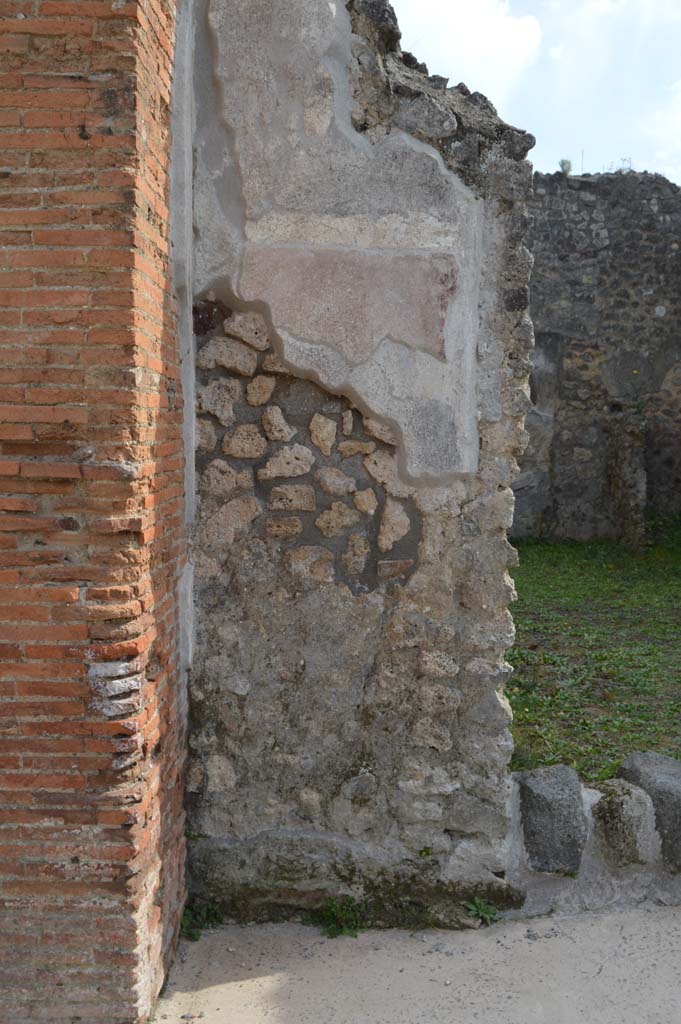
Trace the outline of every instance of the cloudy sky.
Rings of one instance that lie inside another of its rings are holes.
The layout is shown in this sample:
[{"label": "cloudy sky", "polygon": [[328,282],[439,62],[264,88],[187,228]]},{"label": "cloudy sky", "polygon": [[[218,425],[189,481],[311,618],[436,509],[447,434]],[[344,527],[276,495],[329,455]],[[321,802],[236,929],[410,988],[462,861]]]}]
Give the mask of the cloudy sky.
[{"label": "cloudy sky", "polygon": [[634,169],[656,171],[681,184],[681,0],[392,0],[403,33],[402,46],[428,64],[430,72],[449,76],[451,85],[461,81],[490,97],[504,119],[535,134],[538,144],[529,156],[539,171],[557,171],[560,158],[571,159],[574,173],[613,170],[630,161]]}]

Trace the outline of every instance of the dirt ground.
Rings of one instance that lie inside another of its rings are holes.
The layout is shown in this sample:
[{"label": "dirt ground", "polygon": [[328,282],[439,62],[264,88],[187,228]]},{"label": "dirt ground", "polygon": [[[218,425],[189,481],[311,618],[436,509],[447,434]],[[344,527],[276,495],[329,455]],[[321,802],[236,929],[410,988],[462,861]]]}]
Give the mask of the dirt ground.
[{"label": "dirt ground", "polygon": [[315,928],[291,924],[223,927],[205,932],[197,943],[183,941],[153,1021],[157,1024],[183,1024],[189,1020],[206,1024],[582,1024],[681,1024],[681,910],[672,908],[639,908],[620,912],[550,917],[504,922],[477,931],[365,931],[356,938],[325,939]]}]

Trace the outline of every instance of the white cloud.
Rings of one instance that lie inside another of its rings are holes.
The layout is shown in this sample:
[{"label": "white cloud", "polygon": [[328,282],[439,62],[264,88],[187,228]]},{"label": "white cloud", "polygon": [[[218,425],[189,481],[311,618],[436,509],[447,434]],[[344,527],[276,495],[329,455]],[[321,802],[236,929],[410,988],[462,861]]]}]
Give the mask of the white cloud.
[{"label": "white cloud", "polygon": [[541,28],[538,19],[530,15],[513,15],[510,0],[393,0],[403,36],[401,46],[429,65],[430,73],[448,76],[454,85],[462,80],[473,90],[484,92],[496,105],[503,106],[515,83],[535,61],[540,50]]},{"label": "white cloud", "polygon": [[681,5],[678,0],[631,0],[632,5],[644,23],[649,24],[663,24],[681,21]]},{"label": "white cloud", "polygon": [[668,90],[668,101],[651,115],[642,126],[643,133],[649,137],[655,149],[653,155],[655,169],[677,183],[681,183],[681,80],[677,80]]},{"label": "white cloud", "polygon": [[652,7],[667,0],[573,0],[573,2],[547,3],[543,27],[551,63],[548,97],[560,105],[577,102],[593,95],[615,66],[619,54],[618,41],[621,33],[641,20],[642,16],[639,8]]},{"label": "white cloud", "polygon": [[[588,16],[611,15],[621,15],[630,17],[645,24],[662,24],[681,20],[681,6],[677,0],[582,0],[582,3],[574,6],[571,13],[577,11]],[[560,9],[558,4],[554,9]]]}]

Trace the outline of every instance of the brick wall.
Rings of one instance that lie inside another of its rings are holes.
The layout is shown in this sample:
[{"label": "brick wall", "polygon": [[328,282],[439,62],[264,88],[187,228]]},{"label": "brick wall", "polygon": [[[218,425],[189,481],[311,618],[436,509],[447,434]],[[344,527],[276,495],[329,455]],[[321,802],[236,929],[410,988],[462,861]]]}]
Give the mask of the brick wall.
[{"label": "brick wall", "polygon": [[74,0],[0,0],[3,56],[0,75],[0,319],[0,463],[1,485],[0,597],[0,887],[3,923],[0,932],[0,1021],[75,1021],[109,1024],[143,1020],[159,987],[176,932],[184,882],[181,785],[184,715],[178,635],[178,585],[183,566],[183,470],[179,360],[168,274],[168,215],[169,111],[175,4],[172,0]]}]

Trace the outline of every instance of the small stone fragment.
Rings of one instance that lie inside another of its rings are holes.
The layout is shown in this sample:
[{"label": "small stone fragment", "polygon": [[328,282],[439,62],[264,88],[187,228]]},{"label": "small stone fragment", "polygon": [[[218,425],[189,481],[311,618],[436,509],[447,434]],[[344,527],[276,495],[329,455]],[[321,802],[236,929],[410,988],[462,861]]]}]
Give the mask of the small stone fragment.
[{"label": "small stone fragment", "polygon": [[673,758],[653,752],[636,752],[627,756],[617,774],[647,792],[651,798],[655,809],[657,828],[661,837],[663,858],[668,864],[677,869],[681,868],[681,762]]},{"label": "small stone fragment", "polygon": [[271,441],[289,441],[298,432],[287,423],[279,406],[274,405],[269,407],[263,412],[262,419],[263,428],[267,437]]},{"label": "small stone fragment", "polygon": [[226,503],[207,520],[202,532],[202,542],[209,548],[222,548],[232,544],[237,533],[242,532],[260,513],[260,505],[253,496],[236,498]]},{"label": "small stone fragment", "polygon": [[223,328],[226,335],[240,340],[258,351],[265,351],[269,346],[268,328],[262,316],[253,312],[246,313],[234,313],[232,317],[225,320],[223,324]]},{"label": "small stone fragment", "polygon": [[362,455],[368,455],[375,451],[376,447],[375,442],[369,441],[349,440],[351,441],[344,441],[339,443],[338,450],[343,459],[349,458],[359,454]]},{"label": "small stone fragment", "polygon": [[218,366],[242,376],[252,376],[257,368],[257,357],[253,350],[232,338],[221,338],[217,337],[210,340],[199,352],[197,356],[197,368],[206,370],[214,369]]},{"label": "small stone fragment", "polygon": [[225,426],[230,426],[235,420],[233,404],[241,398],[241,385],[236,380],[213,380],[207,385],[199,389],[197,397],[198,411],[212,414]]},{"label": "small stone fragment", "polygon": [[262,368],[268,373],[290,374],[291,371],[277,355],[273,353],[269,353],[263,360]]},{"label": "small stone fragment", "polygon": [[409,532],[411,525],[409,517],[401,504],[391,498],[387,498],[379,531],[378,546],[383,553],[392,550],[393,546]]},{"label": "small stone fragment", "polygon": [[281,485],[273,487],[268,500],[268,509],[275,511],[316,511],[316,497],[313,487],[306,485],[291,485]]},{"label": "small stone fragment", "polygon": [[253,479],[252,470],[237,471],[225,461],[220,459],[215,459],[201,476],[200,481],[201,490],[212,496],[225,498],[238,491],[250,489],[253,485]]},{"label": "small stone fragment", "polygon": [[255,424],[241,424],[231,434],[224,437],[222,447],[225,453],[235,458],[258,459],[266,452],[267,443]]},{"label": "small stone fragment", "polygon": [[364,571],[370,550],[368,539],[361,534],[356,533],[350,535],[346,549],[341,558],[347,572],[351,575],[357,575]]},{"label": "small stone fragment", "polygon": [[196,443],[196,450],[204,452],[212,452],[217,442],[217,437],[215,429],[211,421],[205,418],[197,418]]},{"label": "small stone fragment", "polygon": [[285,539],[293,537],[301,533],[303,528],[302,521],[297,517],[273,517],[266,522],[266,531],[269,536],[278,539]]},{"label": "small stone fragment", "polygon": [[276,386],[276,380],[271,377],[263,375],[258,375],[253,380],[248,383],[246,390],[247,401],[250,405],[255,406],[264,405],[269,401]]},{"label": "small stone fragment", "polygon": [[353,509],[341,502],[333,502],[330,508],[321,513],[319,517],[315,520],[315,524],[322,534],[326,537],[331,537],[339,535],[359,521],[359,514]]},{"label": "small stone fragment", "polygon": [[342,415],[342,431],[345,436],[351,435],[354,427],[354,419],[352,410],[345,410]]},{"label": "small stone fragment", "polygon": [[318,470],[315,475],[323,491],[328,494],[336,496],[345,496],[356,492],[356,481],[352,477],[333,467],[323,467]]},{"label": "small stone fragment", "polygon": [[623,779],[616,778],[601,782],[598,786],[603,795],[593,808],[593,814],[596,831],[604,844],[609,855],[619,866],[650,863],[658,859],[660,851],[660,838],[656,830],[655,809],[650,795],[642,789]]},{"label": "small stone fragment", "polygon": [[309,471],[316,460],[310,449],[299,444],[283,448],[272,457],[263,468],[258,470],[258,479],[267,480],[279,477],[293,477],[305,475]]},{"label": "small stone fragment", "polygon": [[393,428],[379,420],[369,417],[363,417],[363,426],[366,432],[378,440],[393,446],[397,445],[397,437]]},{"label": "small stone fragment", "polygon": [[321,546],[302,546],[289,549],[284,554],[283,559],[289,570],[294,574],[322,582],[332,582],[334,578],[334,558],[332,552]]},{"label": "small stone fragment", "polygon": [[378,578],[382,580],[406,576],[412,569],[414,565],[414,560],[382,560],[378,562]]},{"label": "small stone fragment", "polygon": [[330,456],[336,439],[337,424],[332,420],[317,413],[313,415],[309,427],[311,440],[322,452],[326,457]]},{"label": "small stone fragment", "polygon": [[363,459],[363,464],[369,475],[378,483],[383,485],[388,493],[395,497],[407,498],[413,495],[414,491],[400,480],[396,460],[394,456],[385,451],[377,451]]},{"label": "small stone fragment", "polygon": [[356,508],[361,512],[368,515],[373,515],[377,509],[378,503],[375,492],[372,488],[367,488],[357,492],[354,496],[353,500]]}]

